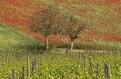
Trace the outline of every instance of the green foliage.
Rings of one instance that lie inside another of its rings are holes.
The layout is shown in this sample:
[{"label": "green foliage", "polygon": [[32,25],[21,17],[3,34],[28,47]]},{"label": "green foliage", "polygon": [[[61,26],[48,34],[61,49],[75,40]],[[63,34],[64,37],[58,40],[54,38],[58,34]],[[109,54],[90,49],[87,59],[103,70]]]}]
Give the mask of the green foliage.
[{"label": "green foliage", "polygon": [[[99,75],[99,79],[104,79],[105,77],[104,68],[104,64],[107,64],[111,66],[111,79],[119,79],[121,78],[121,74],[120,72],[121,68],[120,59],[121,61],[120,52],[118,51],[113,51],[101,52],[95,53],[97,52],[88,51],[84,53],[86,57],[86,61],[85,70],[84,67],[82,59],[82,55],[80,59],[77,59],[76,53],[73,52],[70,56],[69,58],[68,55],[61,51],[60,53],[56,51],[53,51],[53,52],[46,54],[47,53],[42,54],[41,60],[36,62],[40,63],[37,68],[38,68],[34,74],[31,73],[30,79],[65,79],[69,78],[78,79],[92,79],[92,73],[94,79],[97,79],[96,74],[96,67],[98,63],[100,66],[100,70],[101,70]],[[5,78],[7,78],[11,77],[11,73],[12,69],[16,69],[15,70],[17,74],[17,78],[20,79],[21,79],[22,69],[23,64],[24,66],[27,67],[27,57],[29,57],[31,62],[34,58],[38,59],[38,54],[33,54],[29,52],[29,55],[27,55],[27,52],[22,53],[24,54],[16,54],[20,56],[19,58],[15,54],[9,54],[8,59],[10,56],[10,59],[6,64],[6,60],[4,60],[4,64],[1,66],[0,71],[0,79],[7,77]],[[92,69],[90,68],[89,59],[90,55],[92,59]],[[4,53],[0,55],[0,59],[3,54],[5,57],[5,53]],[[18,61],[15,59],[18,58]],[[14,61],[14,62],[11,61],[15,60]],[[25,70],[27,69],[25,67]],[[27,75],[26,76],[27,78]]]}]

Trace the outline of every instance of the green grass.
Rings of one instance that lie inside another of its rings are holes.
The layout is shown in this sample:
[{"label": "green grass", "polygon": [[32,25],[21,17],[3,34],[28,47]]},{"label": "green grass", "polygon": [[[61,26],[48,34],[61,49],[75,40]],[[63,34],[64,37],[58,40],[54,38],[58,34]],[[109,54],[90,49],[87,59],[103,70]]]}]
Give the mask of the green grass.
[{"label": "green grass", "polygon": [[43,43],[34,39],[35,38],[30,37],[23,33],[17,30],[15,30],[6,25],[2,23],[0,23],[0,52],[23,52],[27,51],[36,52],[41,52],[41,51],[43,48]]}]

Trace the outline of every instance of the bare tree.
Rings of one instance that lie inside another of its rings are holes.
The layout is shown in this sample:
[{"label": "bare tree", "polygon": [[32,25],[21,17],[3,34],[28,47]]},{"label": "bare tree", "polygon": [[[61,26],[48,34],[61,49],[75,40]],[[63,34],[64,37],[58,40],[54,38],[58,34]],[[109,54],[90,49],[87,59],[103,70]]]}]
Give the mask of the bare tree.
[{"label": "bare tree", "polygon": [[71,14],[69,14],[64,17],[64,21],[62,22],[63,24],[63,28],[62,33],[69,36],[70,38],[71,45],[70,50],[72,52],[74,44],[74,41],[78,38],[82,31],[83,33],[84,31],[84,30],[88,29],[88,22],[84,20],[82,20],[80,19],[75,17],[74,15],[70,13]]},{"label": "bare tree", "polygon": [[50,7],[47,7],[43,9],[37,11],[35,15],[34,15],[32,19],[33,23],[33,25],[31,27],[32,30],[36,32],[41,33],[42,36],[45,37],[45,47],[47,51],[49,48],[48,42],[48,38],[51,34],[52,35],[60,33],[67,35],[70,37],[71,45],[70,51],[71,50],[72,52],[73,48],[75,39],[77,39],[79,37],[80,33],[84,31],[86,29],[87,29],[88,26],[87,21],[81,20],[75,17],[73,14],[69,13],[65,16],[64,17],[65,13],[63,14],[61,10],[60,13],[58,9],[53,6],[48,6]]},{"label": "bare tree", "polygon": [[36,32],[40,33],[45,39],[45,47],[47,51],[49,48],[48,41],[48,37],[51,35],[57,34],[59,30],[58,23],[60,16],[60,14],[58,10],[53,6],[48,6],[48,7],[41,9],[37,11],[36,12],[32,19],[33,23],[31,26],[31,29]]}]

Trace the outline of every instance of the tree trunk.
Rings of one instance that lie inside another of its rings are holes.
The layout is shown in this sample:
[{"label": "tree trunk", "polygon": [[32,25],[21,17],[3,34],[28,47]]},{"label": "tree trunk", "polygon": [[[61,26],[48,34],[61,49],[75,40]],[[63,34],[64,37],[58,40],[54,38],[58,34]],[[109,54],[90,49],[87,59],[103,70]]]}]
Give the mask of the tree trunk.
[{"label": "tree trunk", "polygon": [[74,51],[73,50],[74,44],[74,40],[71,40],[71,43],[70,52]]},{"label": "tree trunk", "polygon": [[49,48],[48,40],[48,36],[46,36],[45,39],[45,48],[47,52]]}]

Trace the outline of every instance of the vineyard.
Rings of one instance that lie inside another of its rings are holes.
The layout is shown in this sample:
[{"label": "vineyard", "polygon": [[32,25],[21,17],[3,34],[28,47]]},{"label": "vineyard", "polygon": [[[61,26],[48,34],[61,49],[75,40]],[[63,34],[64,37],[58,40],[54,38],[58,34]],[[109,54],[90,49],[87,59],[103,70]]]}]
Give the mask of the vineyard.
[{"label": "vineyard", "polygon": [[121,0],[0,0],[0,79],[121,79]]},{"label": "vineyard", "polygon": [[0,60],[1,64],[0,73],[0,79],[121,79],[121,52],[115,49],[111,50],[110,52],[110,50],[98,51],[94,50],[76,51],[72,53],[71,51],[71,53],[67,50],[62,51],[58,50],[50,51],[48,55],[48,53],[37,54],[27,53],[28,52],[12,54],[13,53],[6,53],[0,54]]}]

